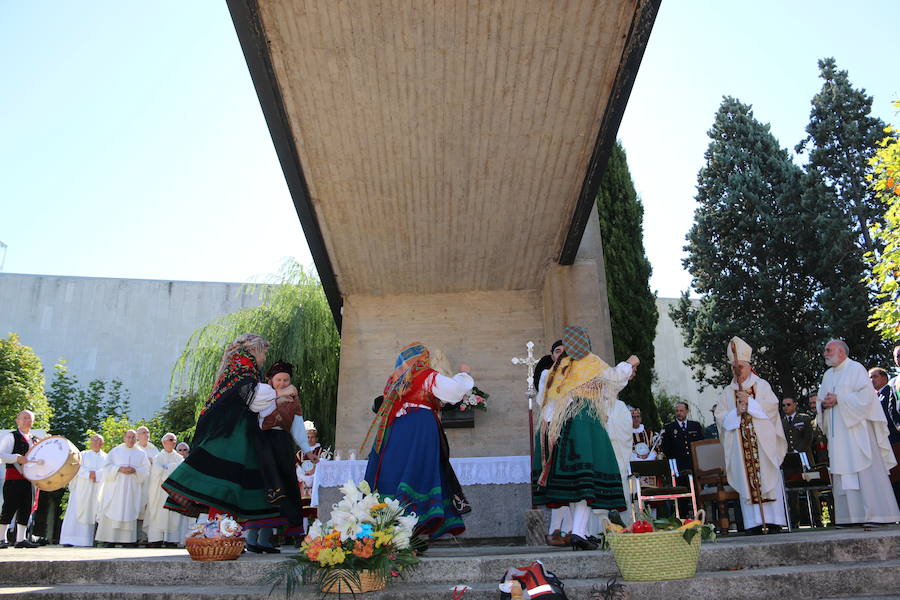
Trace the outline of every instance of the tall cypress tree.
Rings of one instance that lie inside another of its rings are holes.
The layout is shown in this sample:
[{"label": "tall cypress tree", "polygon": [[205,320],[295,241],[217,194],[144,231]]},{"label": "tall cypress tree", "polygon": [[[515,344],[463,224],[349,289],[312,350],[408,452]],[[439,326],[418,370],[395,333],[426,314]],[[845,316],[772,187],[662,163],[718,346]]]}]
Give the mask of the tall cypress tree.
[{"label": "tall cypress tree", "polygon": [[695,379],[703,385],[725,386],[732,378],[725,350],[730,337],[738,335],[755,348],[754,363],[761,376],[770,382],[777,394],[795,396],[805,388],[811,388],[820,363],[818,346],[822,336],[821,316],[813,301],[818,286],[806,265],[806,257],[815,239],[806,234],[814,217],[801,205],[802,170],[792,162],[787,150],[780,147],[768,126],[755,119],[751,107],[731,97],[724,97],[709,133],[711,141],[705,155],[705,165],[698,174],[696,220],[687,236],[685,266],[692,275],[692,287],[702,296],[698,305],[689,300],[686,292],[669,314],[682,330],[692,354],[686,364],[694,369]]},{"label": "tall cypress tree", "polygon": [[870,235],[870,228],[881,221],[884,208],[866,179],[870,161],[884,135],[885,122],[871,115],[872,99],[863,89],[854,89],[846,71],[839,70],[833,57],[819,60],[820,77],[824,80],[821,90],[813,97],[809,123],[806,128],[807,136],[795,148],[797,152],[808,152],[803,202],[807,209],[818,216],[816,231],[819,238],[819,249],[808,256],[809,264],[815,265],[815,277],[820,281],[821,291],[816,300],[821,307],[828,335],[845,339],[851,347],[852,356],[865,364],[883,362],[887,354],[887,348],[876,332],[868,327],[868,315],[871,305],[875,305],[874,290],[862,282],[869,273],[863,256],[870,252],[876,258],[881,252],[880,243]]},{"label": "tall cypress tree", "polygon": [[655,360],[653,344],[658,317],[655,294],[651,292],[649,285],[651,266],[645,254],[643,243],[643,207],[637,195],[627,164],[626,154],[618,141],[613,149],[600,185],[597,202],[605,263],[610,314],[615,360],[621,361],[634,354],[642,360],[636,378],[620,393],[620,399],[627,404],[640,407],[645,420],[649,425],[658,422],[657,412],[651,389]]}]

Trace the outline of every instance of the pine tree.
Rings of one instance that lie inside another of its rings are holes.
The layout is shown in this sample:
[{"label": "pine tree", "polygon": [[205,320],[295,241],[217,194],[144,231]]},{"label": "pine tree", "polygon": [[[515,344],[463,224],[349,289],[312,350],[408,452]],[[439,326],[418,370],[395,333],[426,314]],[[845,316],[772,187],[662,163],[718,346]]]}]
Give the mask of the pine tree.
[{"label": "pine tree", "polygon": [[808,259],[822,288],[816,300],[821,307],[828,335],[845,339],[850,346],[853,357],[865,364],[877,364],[885,359],[889,351],[875,331],[868,327],[869,308],[876,303],[875,289],[863,283],[868,273],[864,256],[868,253],[877,258],[884,247],[870,233],[871,228],[881,222],[884,208],[866,179],[871,161],[884,134],[885,122],[871,115],[872,97],[852,87],[847,72],[839,70],[833,57],[819,60],[820,76],[824,81],[821,89],[813,98],[806,138],[795,147],[797,152],[809,151],[802,201],[806,209],[817,216],[815,233],[819,236],[819,249],[810,253]]},{"label": "pine tree", "polygon": [[725,386],[732,378],[726,352],[727,342],[736,334],[755,348],[753,363],[761,376],[771,382],[776,394],[794,396],[813,385],[818,369],[822,329],[820,314],[813,300],[819,287],[804,263],[815,238],[807,233],[814,217],[800,204],[802,173],[766,126],[755,118],[750,106],[725,96],[708,135],[712,139],[705,155],[705,165],[698,174],[696,220],[687,236],[685,266],[692,275],[692,287],[702,296],[697,305],[689,300],[686,292],[669,314],[682,330],[692,355],[687,362],[700,385]]},{"label": "pine tree", "polygon": [[643,246],[643,206],[638,197],[627,164],[626,153],[617,141],[612,151],[598,191],[597,202],[605,263],[613,344],[616,362],[621,361],[633,354],[642,359],[637,375],[620,394],[620,399],[627,404],[641,408],[644,421],[649,424],[658,423],[658,416],[651,389],[655,358],[653,345],[658,317],[655,294],[649,288],[651,267]]}]

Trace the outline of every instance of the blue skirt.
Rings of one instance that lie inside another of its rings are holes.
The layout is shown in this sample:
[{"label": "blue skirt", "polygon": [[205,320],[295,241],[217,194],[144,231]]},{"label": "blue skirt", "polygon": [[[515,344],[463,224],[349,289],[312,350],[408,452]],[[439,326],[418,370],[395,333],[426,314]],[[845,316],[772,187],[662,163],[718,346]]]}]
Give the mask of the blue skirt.
[{"label": "blue skirt", "polygon": [[395,498],[405,505],[408,512],[415,512],[418,517],[417,533],[435,539],[445,534],[460,535],[465,529],[462,517],[454,507],[448,482],[444,481],[441,452],[442,434],[433,412],[425,409],[408,409],[408,414],[396,419],[385,436],[380,453],[376,453],[373,447],[368,459],[365,479],[373,489],[385,496]]}]

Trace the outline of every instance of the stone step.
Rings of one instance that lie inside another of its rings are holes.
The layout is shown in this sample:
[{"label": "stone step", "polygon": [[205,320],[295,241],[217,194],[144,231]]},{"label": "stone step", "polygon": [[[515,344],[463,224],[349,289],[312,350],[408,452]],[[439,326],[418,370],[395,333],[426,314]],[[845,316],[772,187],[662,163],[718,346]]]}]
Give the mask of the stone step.
[{"label": "stone step", "polygon": [[[900,560],[852,562],[828,565],[777,567],[718,572],[704,572],[691,579],[674,581],[646,582],[626,582],[632,598],[644,600],[696,600],[700,598],[725,598],[735,600],[757,600],[763,598],[788,598],[795,600],[837,599],[843,597],[885,600],[896,598]],[[65,585],[0,587],[0,597],[13,597],[19,600],[190,600],[264,600],[268,594],[268,588],[261,586],[223,586],[174,585],[166,582],[158,586]],[[383,591],[366,594],[365,600],[448,600],[451,586],[443,584],[397,583]],[[606,586],[606,579],[577,579],[564,582],[569,600],[589,600],[593,589]],[[499,594],[496,583],[475,583],[464,596],[464,600],[496,600]],[[321,595],[314,589],[306,587],[294,600],[314,599]],[[283,600],[281,593],[271,595],[271,600]]]},{"label": "stone step", "polygon": [[[199,585],[247,585],[262,581],[286,555],[245,555],[235,562],[194,563],[182,550],[49,548],[33,550],[4,550],[0,557],[0,584],[24,585],[57,584],[115,584],[131,586],[143,586],[175,581]],[[698,571],[713,572],[738,568],[753,569],[796,564],[810,565],[900,559],[900,527],[869,530],[824,531],[724,539],[716,543],[703,543]],[[539,559],[563,580],[610,577],[618,572],[612,556],[605,552],[574,552],[569,549],[526,547],[443,547],[430,550],[415,573],[415,580],[423,584],[488,583],[496,581],[509,567],[523,566]]]}]

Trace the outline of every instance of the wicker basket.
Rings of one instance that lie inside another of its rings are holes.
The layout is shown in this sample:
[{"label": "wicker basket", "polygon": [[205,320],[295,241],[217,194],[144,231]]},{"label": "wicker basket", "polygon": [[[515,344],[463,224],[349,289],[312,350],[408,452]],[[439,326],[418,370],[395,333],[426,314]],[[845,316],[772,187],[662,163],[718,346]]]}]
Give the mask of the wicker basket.
[{"label": "wicker basket", "polygon": [[185,541],[186,547],[192,559],[196,561],[215,561],[236,560],[241,554],[245,545],[245,538],[214,538],[188,537]]},{"label": "wicker basket", "polygon": [[[683,539],[684,530],[670,530],[636,534],[630,533],[616,533],[607,531],[605,535],[616,563],[625,581],[652,581],[690,578],[695,575],[701,546],[701,534],[695,535],[690,544]],[[699,520],[703,521],[703,511],[698,511]]]},{"label": "wicker basket", "polygon": [[360,584],[359,588],[351,582],[335,582],[328,585],[322,585],[322,593],[349,593],[354,594],[381,590],[385,588],[385,580],[376,576],[372,572],[364,570],[359,572]]}]

